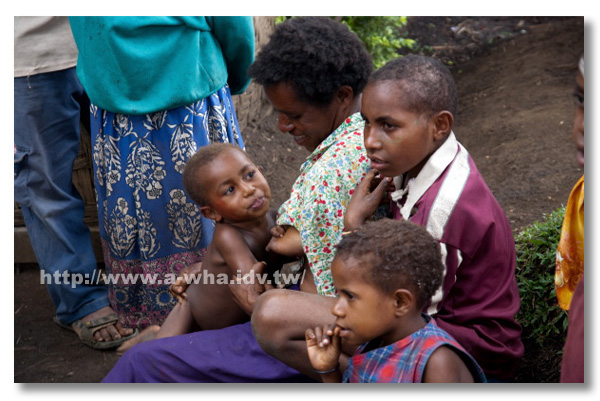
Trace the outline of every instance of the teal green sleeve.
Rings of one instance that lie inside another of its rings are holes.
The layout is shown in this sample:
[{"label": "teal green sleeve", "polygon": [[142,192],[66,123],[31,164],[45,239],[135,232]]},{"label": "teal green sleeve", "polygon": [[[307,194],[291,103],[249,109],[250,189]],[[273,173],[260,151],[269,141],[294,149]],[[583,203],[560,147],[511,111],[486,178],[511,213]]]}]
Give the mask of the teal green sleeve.
[{"label": "teal green sleeve", "polygon": [[228,83],[232,94],[242,93],[249,84],[247,69],[254,59],[254,30],[252,17],[220,17],[168,16],[134,17],[127,16],[109,17],[70,17],[72,31],[79,51],[77,74],[91,101],[100,108],[116,113],[139,115],[187,105],[202,99],[218,90]]},{"label": "teal green sleeve", "polygon": [[252,17],[238,16],[240,17],[231,17],[216,16],[206,18],[212,25],[214,34],[221,47],[226,63],[228,75],[228,83],[232,94],[239,94],[244,92],[251,81],[247,74],[247,70],[254,60],[255,45],[254,30]]}]

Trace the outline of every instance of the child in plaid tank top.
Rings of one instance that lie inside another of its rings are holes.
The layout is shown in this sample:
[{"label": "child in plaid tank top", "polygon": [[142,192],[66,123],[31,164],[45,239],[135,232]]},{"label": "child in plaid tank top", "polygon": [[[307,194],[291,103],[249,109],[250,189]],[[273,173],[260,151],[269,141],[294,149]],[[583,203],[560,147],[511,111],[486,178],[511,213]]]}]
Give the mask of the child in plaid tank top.
[{"label": "child in plaid tank top", "polygon": [[[336,318],[334,325],[307,329],[305,334],[308,353],[312,366],[325,382],[486,382],[485,375],[475,360],[446,332],[435,324],[434,320],[421,312],[425,305],[440,285],[443,278],[443,268],[439,246],[425,228],[410,222],[385,219],[366,224],[344,237],[337,247],[337,252],[332,264],[333,278],[340,295],[332,310]],[[342,347],[346,349],[353,347],[357,349],[343,373],[339,361]]]}]

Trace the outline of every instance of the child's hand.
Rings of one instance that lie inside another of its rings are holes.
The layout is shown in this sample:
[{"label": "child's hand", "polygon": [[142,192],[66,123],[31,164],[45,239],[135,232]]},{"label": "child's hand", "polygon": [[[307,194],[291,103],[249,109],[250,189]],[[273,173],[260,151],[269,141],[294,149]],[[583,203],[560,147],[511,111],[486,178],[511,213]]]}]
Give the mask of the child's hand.
[{"label": "child's hand", "polygon": [[374,192],[381,182],[385,180],[388,184],[386,189],[383,191],[386,193],[394,192],[396,190],[395,185],[393,179],[387,179],[379,174],[376,173],[376,174],[371,182],[370,188],[370,192]]},{"label": "child's hand", "polygon": [[271,230],[272,237],[266,248],[267,251],[290,257],[300,257],[304,255],[300,234],[297,229],[292,226],[274,226]]},{"label": "child's hand", "polygon": [[283,238],[287,230],[287,226],[275,225],[277,226],[272,227],[270,231],[272,237],[268,244],[267,243],[266,250],[269,252],[273,252],[281,254],[280,249],[281,248],[279,239]]},{"label": "child's hand", "polygon": [[280,238],[284,236],[287,230],[287,226],[275,225],[270,231],[271,235],[275,238]]},{"label": "child's hand", "polygon": [[345,230],[352,230],[357,228],[364,223],[367,218],[374,214],[390,184],[393,180],[388,177],[383,178],[375,187],[377,170],[372,169],[367,174],[357,186],[351,199],[344,216],[344,226]]},{"label": "child's hand", "polygon": [[314,329],[309,328],[305,332],[305,337],[309,358],[312,366],[315,371],[330,371],[338,366],[341,350],[339,332],[340,334],[340,326],[330,325],[332,326],[317,327]]}]

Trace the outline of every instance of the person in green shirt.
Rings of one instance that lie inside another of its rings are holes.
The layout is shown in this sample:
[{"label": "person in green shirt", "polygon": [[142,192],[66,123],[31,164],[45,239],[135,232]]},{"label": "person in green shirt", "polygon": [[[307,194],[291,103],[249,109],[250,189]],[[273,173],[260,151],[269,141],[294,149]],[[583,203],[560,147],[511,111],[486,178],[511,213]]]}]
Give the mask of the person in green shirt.
[{"label": "person in green shirt", "polygon": [[243,93],[250,81],[245,72],[254,59],[254,30],[252,17],[95,17],[70,17],[71,28],[79,51],[77,75],[90,99],[92,149],[100,231],[109,283],[109,299],[123,327],[142,329],[151,325],[160,325],[177,302],[169,292],[169,275],[177,274],[184,267],[201,261],[212,238],[213,224],[204,218],[183,187],[182,174],[186,162],[198,148],[217,142],[227,142],[245,148],[230,95]]}]

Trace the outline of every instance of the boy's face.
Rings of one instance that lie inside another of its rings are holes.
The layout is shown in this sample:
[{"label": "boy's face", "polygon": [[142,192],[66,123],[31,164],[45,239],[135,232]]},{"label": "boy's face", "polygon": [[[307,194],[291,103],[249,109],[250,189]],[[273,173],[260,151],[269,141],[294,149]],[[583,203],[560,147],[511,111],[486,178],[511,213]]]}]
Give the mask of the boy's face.
[{"label": "boy's face", "polygon": [[396,310],[395,296],[386,294],[374,285],[364,279],[362,272],[366,269],[362,262],[353,258],[343,258],[335,257],[331,267],[333,279],[340,295],[331,312],[337,317],[335,324],[341,328],[340,336],[351,345],[359,345],[376,338],[382,337],[385,345],[391,344],[397,340],[395,332],[398,327],[395,316]]},{"label": "boy's face", "polygon": [[199,172],[203,177],[207,191],[208,206],[202,208],[203,212],[208,211],[214,215],[204,215],[215,220],[230,223],[249,221],[262,217],[269,211],[271,195],[270,188],[266,180],[259,170],[241,150],[227,149]]},{"label": "boy's face", "polygon": [[436,150],[435,134],[436,130],[433,117],[429,118],[425,115],[420,115],[408,110],[402,100],[404,96],[402,85],[388,81],[381,81],[367,85],[363,93],[361,112],[365,120],[364,141],[368,156],[371,160],[371,167],[377,170],[385,177],[392,177],[409,172],[411,177],[415,176],[429,156]]},{"label": "boy's face", "polygon": [[323,108],[313,106],[299,99],[291,85],[285,82],[264,88],[265,92],[272,105],[278,113],[278,127],[281,132],[291,134],[297,144],[304,147],[311,152],[315,150],[325,138],[327,138],[337,127],[335,123],[336,113],[331,109],[335,107],[334,102],[330,105]]},{"label": "boy's face", "polygon": [[577,75],[575,92],[576,106],[573,130],[573,139],[577,150],[576,159],[580,166],[584,167],[584,77],[579,70]]}]

